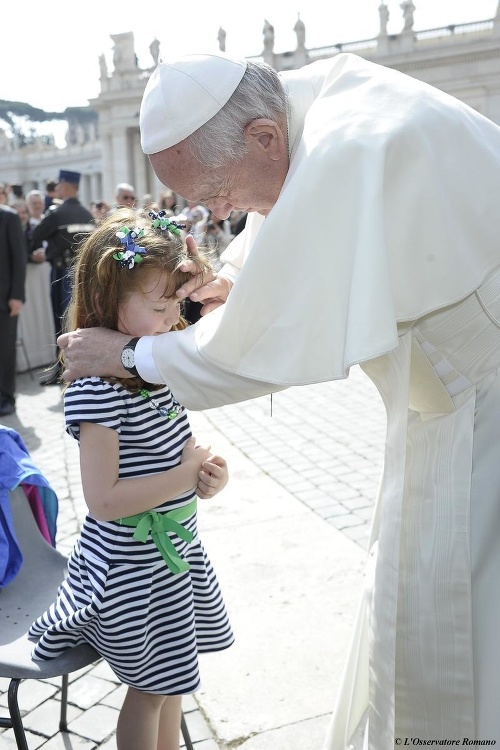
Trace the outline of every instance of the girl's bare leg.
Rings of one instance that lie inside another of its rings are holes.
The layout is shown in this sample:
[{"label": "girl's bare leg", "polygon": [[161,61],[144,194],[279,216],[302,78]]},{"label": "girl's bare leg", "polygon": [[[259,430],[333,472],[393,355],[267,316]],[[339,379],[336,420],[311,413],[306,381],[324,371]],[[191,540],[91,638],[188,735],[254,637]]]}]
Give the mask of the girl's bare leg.
[{"label": "girl's bare leg", "polygon": [[165,699],[161,709],[160,715],[158,737],[158,741],[156,750],[179,750],[179,745],[181,718],[181,708],[182,696],[164,696]]},{"label": "girl's bare leg", "polygon": [[[118,719],[116,735],[117,750],[157,750],[159,734],[160,720],[162,708],[167,696],[151,694],[129,687]],[[178,750],[179,746],[177,737],[177,745],[172,745],[173,750]],[[169,746],[165,745],[166,750],[170,750]]]}]

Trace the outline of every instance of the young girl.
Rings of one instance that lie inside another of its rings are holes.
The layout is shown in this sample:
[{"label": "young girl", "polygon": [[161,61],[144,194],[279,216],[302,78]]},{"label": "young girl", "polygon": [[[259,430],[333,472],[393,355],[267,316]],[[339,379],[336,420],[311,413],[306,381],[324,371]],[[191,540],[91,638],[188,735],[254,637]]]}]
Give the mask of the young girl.
[{"label": "young girl", "polygon": [[[64,392],[64,406],[67,431],[79,441],[82,485],[89,511],[68,564],[68,574],[59,591],[56,602],[30,626],[30,635],[38,639],[33,653],[34,659],[49,659],[86,640],[106,659],[120,680],[129,686],[119,717],[116,737],[118,750],[178,750],[182,696],[199,688],[198,652],[221,650],[231,645],[233,637],[214,571],[197,535],[196,514],[197,497],[209,498],[226,486],[228,475],[225,461],[194,442],[184,408],[178,404],[166,386],[155,386],[140,380],[90,377],[73,381]],[[176,223],[152,211],[149,218],[121,208],[104,221],[83,244],[76,263],[73,294],[67,314],[69,330],[82,326],[104,326],[136,336],[153,335],[184,327],[175,291],[191,276],[176,269],[188,257]],[[206,262],[199,258],[200,270],[209,270]]]}]

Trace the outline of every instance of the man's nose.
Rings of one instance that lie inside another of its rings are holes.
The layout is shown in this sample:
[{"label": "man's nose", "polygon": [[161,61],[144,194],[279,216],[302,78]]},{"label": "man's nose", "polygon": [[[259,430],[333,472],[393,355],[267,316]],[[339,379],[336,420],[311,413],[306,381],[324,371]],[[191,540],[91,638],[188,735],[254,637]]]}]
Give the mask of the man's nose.
[{"label": "man's nose", "polygon": [[216,199],[214,200],[208,201],[206,205],[209,209],[218,219],[223,220],[228,219],[233,209],[231,205],[224,201],[219,201]]}]

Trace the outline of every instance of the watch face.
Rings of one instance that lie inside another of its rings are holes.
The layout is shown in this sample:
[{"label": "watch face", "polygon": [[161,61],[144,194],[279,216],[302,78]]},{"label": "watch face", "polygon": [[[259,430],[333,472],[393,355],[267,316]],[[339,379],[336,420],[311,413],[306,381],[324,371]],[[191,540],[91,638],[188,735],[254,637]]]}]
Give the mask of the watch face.
[{"label": "watch face", "polygon": [[125,368],[133,368],[135,363],[134,351],[129,348],[125,348],[122,352],[121,357],[122,363]]}]

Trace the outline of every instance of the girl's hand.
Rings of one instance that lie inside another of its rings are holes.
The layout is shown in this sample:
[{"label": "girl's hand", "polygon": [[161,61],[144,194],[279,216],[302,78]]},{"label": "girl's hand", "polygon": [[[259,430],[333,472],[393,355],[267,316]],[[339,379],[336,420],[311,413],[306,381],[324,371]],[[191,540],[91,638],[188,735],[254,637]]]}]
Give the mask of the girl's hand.
[{"label": "girl's hand", "polygon": [[223,489],[227,485],[229,476],[226,461],[219,456],[211,455],[203,463],[199,475],[196,491],[199,498],[206,499],[212,497]]},{"label": "girl's hand", "polygon": [[181,463],[191,463],[195,465],[197,473],[200,471],[203,464],[210,456],[210,446],[204,447],[197,445],[195,437],[189,438],[182,452],[181,459]]}]

